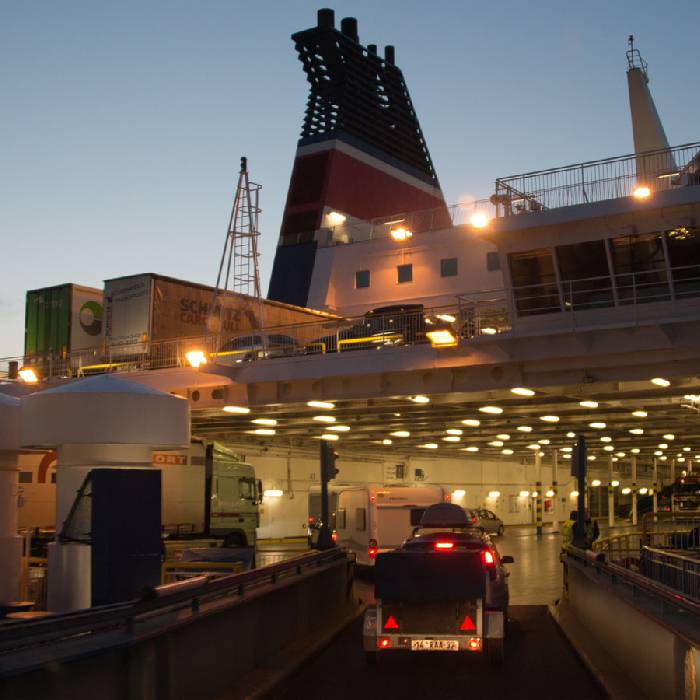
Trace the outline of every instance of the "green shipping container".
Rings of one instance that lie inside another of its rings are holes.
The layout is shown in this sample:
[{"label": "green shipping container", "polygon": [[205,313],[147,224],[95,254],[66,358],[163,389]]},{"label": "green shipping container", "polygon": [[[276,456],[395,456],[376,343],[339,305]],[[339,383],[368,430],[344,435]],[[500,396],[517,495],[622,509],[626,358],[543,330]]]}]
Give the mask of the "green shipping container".
[{"label": "green shipping container", "polygon": [[26,300],[25,335],[25,357],[53,353],[55,357],[68,352],[70,343],[70,324],[71,312],[72,284],[65,284],[59,286],[27,291]]}]

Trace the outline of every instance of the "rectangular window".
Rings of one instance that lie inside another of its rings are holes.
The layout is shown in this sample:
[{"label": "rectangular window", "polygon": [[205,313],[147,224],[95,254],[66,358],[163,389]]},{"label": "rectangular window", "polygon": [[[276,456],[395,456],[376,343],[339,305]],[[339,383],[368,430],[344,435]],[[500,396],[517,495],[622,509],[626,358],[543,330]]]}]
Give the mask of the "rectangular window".
[{"label": "rectangular window", "polygon": [[486,252],[486,263],[487,271],[499,271],[501,268],[499,254],[497,251]]},{"label": "rectangular window", "polygon": [[356,289],[369,288],[370,286],[370,270],[361,270],[355,272],[355,285]]},{"label": "rectangular window", "polygon": [[613,264],[617,294],[619,303],[637,303],[668,300],[671,296],[667,277],[662,235],[657,233],[620,236],[609,240],[610,251]]},{"label": "rectangular window", "polygon": [[605,244],[603,239],[556,247],[565,310],[579,310],[607,307],[615,304]]},{"label": "rectangular window", "polygon": [[346,529],[346,508],[341,508],[337,510],[336,517],[336,529]]},{"label": "rectangular window", "polygon": [[397,266],[397,280],[399,284],[412,282],[412,264],[405,264]]},{"label": "rectangular window", "polygon": [[509,254],[508,258],[517,311],[519,316],[525,316],[556,312],[561,310],[551,249],[538,249],[529,251]]},{"label": "rectangular window", "polygon": [[357,508],[355,516],[356,524],[356,530],[363,531],[367,530],[366,517],[366,508]]},{"label": "rectangular window", "polygon": [[19,483],[32,483],[32,476],[33,476],[31,471],[20,471],[19,476]]},{"label": "rectangular window", "polygon": [[458,258],[449,258],[447,259],[441,259],[440,262],[441,277],[449,277],[458,275]]}]

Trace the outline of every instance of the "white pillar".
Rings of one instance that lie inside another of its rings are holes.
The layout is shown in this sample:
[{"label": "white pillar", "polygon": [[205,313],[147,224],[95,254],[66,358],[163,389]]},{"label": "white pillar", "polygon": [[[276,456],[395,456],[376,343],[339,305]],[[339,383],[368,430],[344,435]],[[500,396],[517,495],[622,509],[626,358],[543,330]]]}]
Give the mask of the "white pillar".
[{"label": "white pillar", "polygon": [[608,493],[608,523],[610,527],[613,527],[615,523],[614,502],[614,488],[612,484],[614,473],[613,466],[614,464],[612,454],[609,457],[609,470]]},{"label": "white pillar", "polygon": [[536,491],[537,492],[536,503],[536,532],[538,536],[541,536],[543,531],[543,504],[542,481],[542,477],[541,458],[539,450],[535,452]]},{"label": "white pillar", "polygon": [[552,520],[554,532],[558,532],[558,502],[559,498],[558,491],[558,451],[554,448],[552,456],[552,490],[554,494],[552,501]]},{"label": "white pillar", "polygon": [[18,482],[17,451],[7,450],[0,450],[0,584],[0,602],[9,602],[18,600],[19,596],[22,546],[22,539],[18,534]]},{"label": "white pillar", "polygon": [[636,455],[631,456],[632,480],[632,523],[635,527],[637,524],[637,460]]},{"label": "white pillar", "polygon": [[658,489],[658,470],[657,459],[655,456],[653,459],[653,512],[655,517],[654,520],[656,520],[656,515],[658,511],[658,497],[657,493]]}]

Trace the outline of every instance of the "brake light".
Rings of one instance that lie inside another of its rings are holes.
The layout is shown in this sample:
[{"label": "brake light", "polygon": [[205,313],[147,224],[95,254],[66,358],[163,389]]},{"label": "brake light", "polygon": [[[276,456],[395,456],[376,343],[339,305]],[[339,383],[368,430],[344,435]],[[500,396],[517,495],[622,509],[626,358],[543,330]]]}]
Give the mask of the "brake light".
[{"label": "brake light", "polygon": [[307,520],[308,524],[313,524],[314,522],[314,518],[310,516],[309,516]]},{"label": "brake light", "polygon": [[474,623],[469,615],[465,615],[465,617],[459,629],[462,631],[475,631],[476,627]]},{"label": "brake light", "polygon": [[370,559],[373,560],[375,559],[378,551],[376,547],[369,547],[368,550],[368,554]]},{"label": "brake light", "polygon": [[482,550],[482,560],[485,565],[491,567],[495,566],[495,558],[493,552],[490,550]]},{"label": "brake light", "polygon": [[399,629],[399,626],[395,619],[391,614],[384,625],[384,629]]},{"label": "brake light", "polygon": [[471,637],[468,642],[468,649],[472,651],[479,651],[481,648],[481,638],[477,637]]},{"label": "brake light", "polygon": [[454,549],[455,543],[451,541],[436,541],[433,546],[435,550],[442,551],[448,551]]},{"label": "brake light", "polygon": [[386,637],[380,637],[378,640],[378,647],[382,649],[386,649],[390,647],[391,645],[390,639]]},{"label": "brake light", "polygon": [[333,531],[331,537],[333,542],[336,543],[337,543],[337,532],[335,531]]}]

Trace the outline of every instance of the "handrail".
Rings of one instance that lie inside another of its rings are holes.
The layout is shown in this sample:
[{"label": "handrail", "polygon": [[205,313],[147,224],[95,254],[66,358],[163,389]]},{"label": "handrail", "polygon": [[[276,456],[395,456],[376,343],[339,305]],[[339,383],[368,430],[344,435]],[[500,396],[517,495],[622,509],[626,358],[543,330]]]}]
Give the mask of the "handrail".
[{"label": "handrail", "polygon": [[273,585],[303,574],[347,559],[347,553],[338,547],[325,551],[305,554],[273,565],[204,581],[193,587],[182,587],[165,596],[154,595],[151,591],[146,598],[95,608],[53,615],[38,619],[14,622],[0,626],[0,656],[35,646],[59,643],[75,639],[76,635],[91,635],[120,629],[127,632],[133,631],[135,623],[142,620],[166,616],[175,611],[187,608],[196,613],[204,603],[228,597],[236,601],[244,599],[245,595],[265,585]]}]

